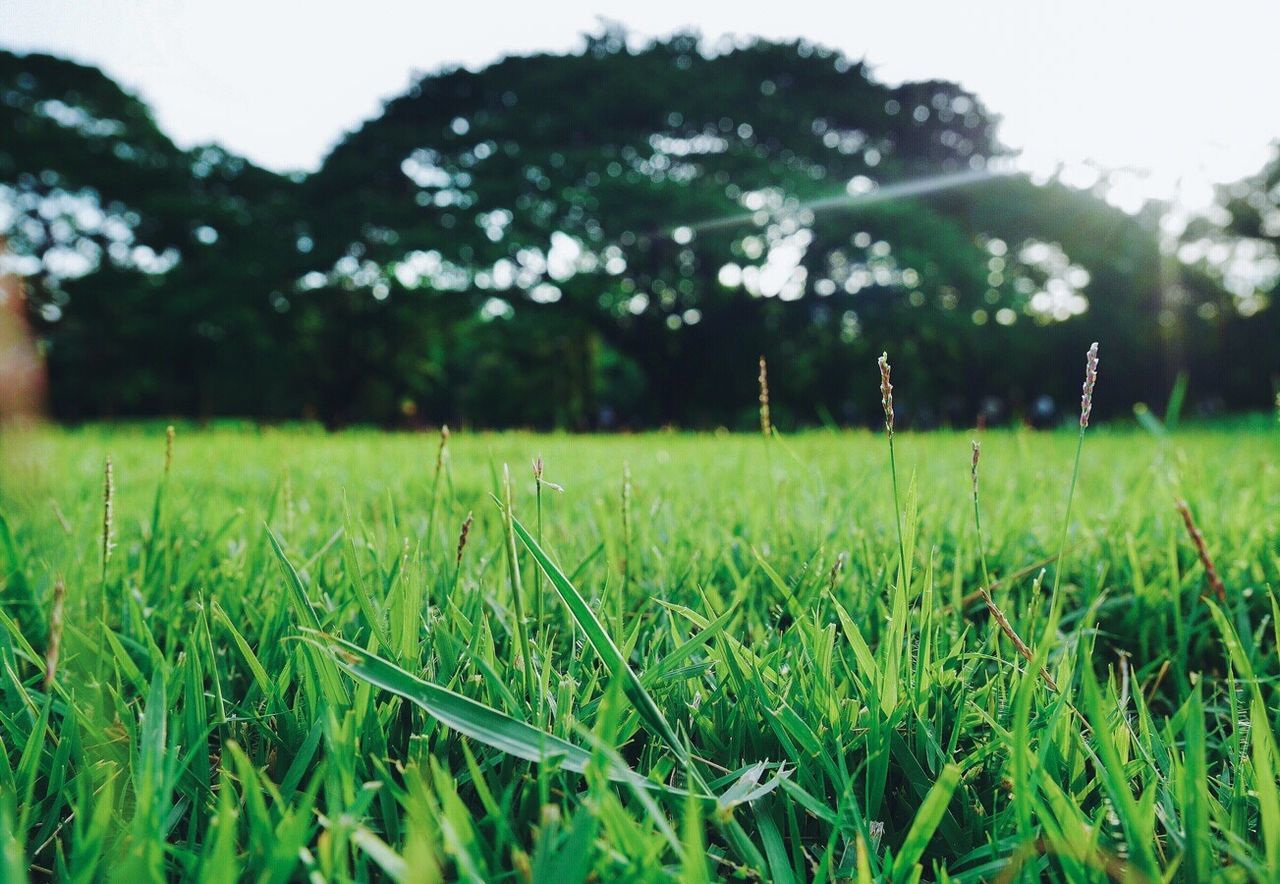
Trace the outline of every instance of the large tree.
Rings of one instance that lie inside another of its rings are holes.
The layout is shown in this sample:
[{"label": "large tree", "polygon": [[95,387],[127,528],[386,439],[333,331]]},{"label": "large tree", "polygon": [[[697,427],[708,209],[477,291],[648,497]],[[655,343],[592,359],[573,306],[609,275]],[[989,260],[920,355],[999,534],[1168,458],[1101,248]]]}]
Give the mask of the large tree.
[{"label": "large tree", "polygon": [[280,331],[272,311],[273,290],[299,272],[296,246],[299,217],[295,182],[261,169],[215,146],[180,151],[159,129],[146,106],[95,69],[48,56],[0,53],[0,129],[10,134],[0,144],[0,203],[11,252],[6,265],[26,278],[28,296],[47,347],[55,405],[62,415],[237,412],[256,413],[288,407],[270,399],[271,377],[248,385]]},{"label": "large tree", "polygon": [[[871,420],[876,404],[865,377],[873,356],[888,348],[912,379],[901,400],[906,419],[969,421],[981,407],[1010,415],[1045,399],[1069,409],[1075,373],[1060,370],[1097,336],[1107,341],[1114,405],[1162,394],[1187,355],[1166,319],[1223,296],[1218,280],[1162,253],[1155,216],[1128,216],[1092,194],[1007,174],[994,119],[975,96],[945,81],[882,85],[865,66],[807,42],[709,47],[687,34],[632,49],[621,32],[605,30],[576,54],[507,58],[481,71],[453,70],[425,76],[335,148],[317,172],[299,181],[268,173],[214,147],[181,152],[158,131],[144,106],[95,71],[46,57],[0,56],[0,112],[19,137],[0,146],[0,189],[49,342],[56,408],[65,414],[161,412],[315,415],[328,421],[446,419],[488,424],[743,424],[750,420],[756,356],[769,355],[782,420]],[[67,248],[89,258],[68,264]]]}]

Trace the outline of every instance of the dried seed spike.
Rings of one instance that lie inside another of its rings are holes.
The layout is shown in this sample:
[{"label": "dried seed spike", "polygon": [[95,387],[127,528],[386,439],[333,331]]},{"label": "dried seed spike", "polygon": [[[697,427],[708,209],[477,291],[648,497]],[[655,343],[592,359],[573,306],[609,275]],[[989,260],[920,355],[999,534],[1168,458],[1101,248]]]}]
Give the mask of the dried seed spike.
[{"label": "dried seed spike", "polygon": [[1180,499],[1174,502],[1183,519],[1187,531],[1195,547],[1206,574],[1206,578],[1214,592],[1220,602],[1226,603],[1226,595],[1225,586],[1218,574],[1208,551],[1204,537],[1202,533],[1195,524],[1192,514],[1186,501]]},{"label": "dried seed spike", "polygon": [[762,354],[759,358],[759,403],[760,423],[762,435],[766,438],[772,436],[772,430],[770,406],[770,397],[768,384],[767,365],[765,358]]},{"label": "dried seed spike", "polygon": [[60,650],[64,618],[65,584],[62,578],[58,577],[54,585],[52,605],[49,618],[49,631],[45,654],[45,673],[43,681],[43,688],[47,691],[55,679]]},{"label": "dried seed spike", "polygon": [[887,351],[884,351],[878,361],[881,378],[882,407],[884,411],[886,432],[892,437],[894,433],[894,414],[892,390],[892,385],[890,381],[891,369],[887,356]]},{"label": "dried seed spike", "polygon": [[[988,610],[997,623],[1001,630],[1013,643],[1018,651],[1029,663],[1034,661],[1034,654],[1013,628],[1003,611],[996,604],[988,592],[984,589],[980,591],[982,598]],[[1058,686],[1046,668],[1042,667],[1041,676],[1053,692],[1058,693]]]},{"label": "dried seed spike", "polygon": [[1093,342],[1088,351],[1086,361],[1086,374],[1082,389],[1080,425],[1082,429],[1088,426],[1093,403],[1093,394],[1098,375],[1099,358],[1098,354],[1099,346],[1098,342]]},{"label": "dried seed spike", "polygon": [[533,462],[533,476],[536,483],[541,483],[544,471],[544,464],[542,456],[539,454]]},{"label": "dried seed spike", "polygon": [[461,527],[456,553],[456,566],[460,566],[463,556],[464,551],[468,541],[470,531],[474,522],[473,512],[469,511]]}]

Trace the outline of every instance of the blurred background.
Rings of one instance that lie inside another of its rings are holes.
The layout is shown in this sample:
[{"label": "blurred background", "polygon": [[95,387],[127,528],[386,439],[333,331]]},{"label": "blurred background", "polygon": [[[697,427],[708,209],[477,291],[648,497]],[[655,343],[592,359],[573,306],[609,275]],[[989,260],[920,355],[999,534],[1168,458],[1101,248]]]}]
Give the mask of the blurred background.
[{"label": "blurred background", "polygon": [[1195,414],[1272,409],[1280,382],[1280,152],[1280,104],[1271,96],[1277,11],[1265,3],[1222,2],[1196,20],[1153,5],[1081,2],[1062,9],[1026,3],[817,5],[755,10],[719,4],[600,4],[589,10],[367,2],[335,14],[290,4],[0,0],[0,410],[74,421],[162,416],[416,425],[590,429],[753,426],[757,357],[768,357],[775,419],[781,426],[873,424],[879,408],[874,357],[889,349],[899,383],[898,420],[917,427],[1024,421],[1050,426],[1077,408],[1084,349],[1100,339],[1106,378],[1095,411],[1115,418],[1143,401],[1160,410],[1175,389]]}]

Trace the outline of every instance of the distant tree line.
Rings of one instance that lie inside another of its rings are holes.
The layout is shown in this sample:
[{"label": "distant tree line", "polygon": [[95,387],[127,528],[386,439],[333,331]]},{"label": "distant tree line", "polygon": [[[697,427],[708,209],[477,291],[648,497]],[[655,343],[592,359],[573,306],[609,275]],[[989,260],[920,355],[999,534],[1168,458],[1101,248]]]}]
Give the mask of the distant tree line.
[{"label": "distant tree line", "polygon": [[1218,210],[1170,236],[1160,204],[1127,215],[1094,193],[1009,173],[994,119],[976,96],[943,80],[884,86],[861,64],[813,44],[756,42],[717,52],[684,35],[629,50],[624,34],[605,29],[575,54],[507,58],[481,71],[453,70],[425,76],[337,145],[314,174],[282,177],[214,145],[181,151],[158,127],[148,107],[97,70],[48,56],[0,53],[0,225],[10,244],[3,266],[25,278],[29,311],[47,360],[52,412],[63,419],[183,414],[395,424],[436,423],[537,427],[748,426],[753,417],[756,357],[769,357],[776,413],[783,425],[875,420],[874,356],[891,350],[904,421],[924,425],[1033,417],[1050,421],[1078,398],[1078,368],[1090,340],[1102,339],[1107,382],[1097,404],[1103,414],[1164,399],[1179,372],[1189,373],[1191,401],[1205,410],[1267,407],[1280,369],[1280,309],[1275,304],[1280,163],[1224,190]]}]

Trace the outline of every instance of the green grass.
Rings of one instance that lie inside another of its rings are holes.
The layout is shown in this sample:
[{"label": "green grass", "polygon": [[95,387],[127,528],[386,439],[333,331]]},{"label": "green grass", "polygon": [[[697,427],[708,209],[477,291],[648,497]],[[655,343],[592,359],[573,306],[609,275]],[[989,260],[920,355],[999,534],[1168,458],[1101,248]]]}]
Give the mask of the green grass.
[{"label": "green grass", "polygon": [[[706,880],[736,876],[774,880],[1272,880],[1280,863],[1277,612],[1280,577],[1280,432],[1261,420],[1157,434],[1089,428],[1059,576],[1056,564],[1078,434],[1001,431],[982,435],[980,519],[992,598],[1035,658],[1024,659],[984,605],[966,433],[897,434],[898,514],[883,434],[560,436],[455,434],[437,475],[435,435],[180,428],[167,477],[163,428],[93,428],[4,437],[0,494],[0,878],[265,880]],[[1204,570],[1173,504],[1186,497],[1228,591],[1226,605],[1204,600]],[[66,582],[65,630],[53,685],[42,687],[54,584]],[[103,570],[103,461],[114,463],[114,548]],[[504,512],[503,464],[511,465],[513,513]],[[541,453],[547,482],[539,498],[530,462]],[[475,519],[458,565],[458,531],[469,512]]]}]

